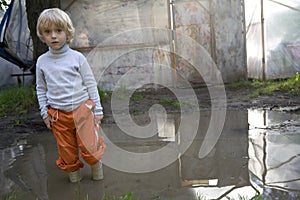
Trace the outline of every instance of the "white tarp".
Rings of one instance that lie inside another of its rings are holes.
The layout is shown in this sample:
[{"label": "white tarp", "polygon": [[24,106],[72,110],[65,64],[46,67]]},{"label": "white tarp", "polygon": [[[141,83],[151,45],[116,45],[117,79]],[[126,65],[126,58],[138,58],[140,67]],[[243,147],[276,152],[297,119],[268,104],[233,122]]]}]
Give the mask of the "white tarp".
[{"label": "white tarp", "polygon": [[[299,22],[300,18],[300,2],[297,0],[264,0],[262,4],[260,0],[245,0],[245,1],[247,36],[247,54],[248,76],[249,78],[262,79],[274,79],[292,77],[300,70],[300,26]],[[263,64],[263,53],[264,51],[265,67]]]}]

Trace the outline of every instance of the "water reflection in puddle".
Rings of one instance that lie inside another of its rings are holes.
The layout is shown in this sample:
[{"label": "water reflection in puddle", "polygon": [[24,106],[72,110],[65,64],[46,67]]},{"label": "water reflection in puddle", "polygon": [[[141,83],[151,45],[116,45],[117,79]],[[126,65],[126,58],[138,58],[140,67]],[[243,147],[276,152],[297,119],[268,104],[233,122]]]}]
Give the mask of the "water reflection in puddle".
[{"label": "water reflection in puddle", "polygon": [[300,195],[300,145],[300,127],[299,118],[300,116],[291,114],[284,114],[280,112],[275,112],[260,110],[262,111],[255,110],[249,112],[249,120],[250,124],[249,137],[249,169],[250,179],[252,183],[263,195],[272,199],[279,197],[279,199],[299,199]]},{"label": "water reflection in puddle", "polygon": [[[292,113],[258,110],[249,110],[247,111],[227,111],[226,121],[221,135],[213,149],[205,158],[199,159],[199,150],[203,142],[210,118],[210,113],[206,111],[201,111],[200,123],[198,132],[187,151],[182,155],[178,155],[178,159],[168,166],[156,171],[147,173],[128,173],[116,170],[107,165],[104,166],[105,180],[97,182],[90,181],[90,172],[87,164],[82,171],[83,181],[79,184],[69,184],[66,174],[58,169],[54,164],[57,157],[56,143],[50,131],[35,135],[27,141],[21,141],[13,147],[1,150],[0,191],[2,195],[15,193],[18,199],[101,199],[106,194],[122,195],[131,192],[138,198],[143,200],[154,199],[170,199],[174,200],[195,199],[199,196],[203,199],[238,199],[243,198],[250,199],[258,193],[270,199],[300,199],[300,127],[299,116]],[[164,123],[158,122],[158,134],[148,139],[138,140],[125,134],[114,124],[102,124],[103,129],[109,139],[120,148],[137,153],[154,151],[170,143],[178,144],[182,142],[177,131],[181,116],[177,114],[171,114]],[[189,131],[188,127],[183,130]]]}]

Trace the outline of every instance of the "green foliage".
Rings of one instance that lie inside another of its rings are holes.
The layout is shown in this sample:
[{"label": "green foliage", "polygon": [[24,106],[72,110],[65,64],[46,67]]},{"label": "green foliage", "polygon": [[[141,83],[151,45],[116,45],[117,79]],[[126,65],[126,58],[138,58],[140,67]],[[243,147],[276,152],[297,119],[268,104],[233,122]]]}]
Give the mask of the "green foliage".
[{"label": "green foliage", "polygon": [[160,100],[160,103],[165,104],[172,104],[173,102],[173,100],[172,99],[164,98]]},{"label": "green foliage", "polygon": [[300,76],[297,72],[296,76],[291,78],[281,80],[267,81],[262,84],[261,87],[254,92],[250,95],[250,98],[253,98],[262,95],[272,95],[274,92],[279,91],[286,93],[290,95],[300,95]]},{"label": "green foliage", "polygon": [[242,88],[249,87],[253,87],[253,82],[244,80],[240,81],[233,82],[227,85],[229,86],[226,87],[231,88]]},{"label": "green foliage", "polygon": [[200,197],[198,194],[197,199],[198,200],[207,200],[205,196],[200,195]]},{"label": "green foliage", "polygon": [[268,200],[262,196],[263,195],[258,194],[256,195],[252,198],[250,199],[253,200]]},{"label": "green foliage", "polygon": [[160,100],[160,103],[163,104],[167,104],[173,106],[175,108],[180,108],[180,106],[181,106],[179,101],[167,98],[164,98]]},{"label": "green foliage", "polygon": [[109,196],[105,195],[105,197],[101,200],[134,200],[133,195],[133,193],[129,192],[131,193],[127,193],[126,195],[120,197],[114,196],[116,195],[111,195]]},{"label": "green foliage", "polygon": [[121,100],[127,100],[129,98],[134,101],[138,101],[143,99],[144,98],[142,94],[141,93],[133,92],[133,94],[131,90],[126,88],[126,87],[121,86],[121,87],[116,88],[113,92],[116,97]]},{"label": "green foliage", "polygon": [[261,87],[269,83],[271,81],[262,81],[255,79],[251,80],[242,80],[234,82],[231,83],[226,86],[229,88],[257,88]]},{"label": "green foliage", "polygon": [[29,108],[36,105],[37,102],[36,97],[36,93],[34,89],[34,87],[19,87],[15,88],[7,89],[0,91],[0,116],[2,116],[10,114],[23,114],[27,113]]},{"label": "green foliage", "polygon": [[280,91],[286,93],[290,95],[300,95],[300,74],[296,73],[295,77],[290,78],[286,79],[274,80],[263,81],[257,80],[246,80],[234,82],[227,85],[227,87],[232,89],[237,88],[249,88],[256,89],[254,92],[249,95],[250,98],[254,98],[259,96],[262,95],[271,95],[275,93],[273,92]]},{"label": "green foliage", "polygon": [[111,92],[106,91],[101,88],[98,87],[98,92],[101,99],[102,100],[107,100],[111,98]]},{"label": "green foliage", "polygon": [[143,95],[139,93],[134,93],[131,98],[133,99],[131,100],[138,101],[139,101],[143,99]]},{"label": "green foliage", "polygon": [[14,193],[11,194],[4,197],[4,200],[16,200],[17,199],[17,195]]}]

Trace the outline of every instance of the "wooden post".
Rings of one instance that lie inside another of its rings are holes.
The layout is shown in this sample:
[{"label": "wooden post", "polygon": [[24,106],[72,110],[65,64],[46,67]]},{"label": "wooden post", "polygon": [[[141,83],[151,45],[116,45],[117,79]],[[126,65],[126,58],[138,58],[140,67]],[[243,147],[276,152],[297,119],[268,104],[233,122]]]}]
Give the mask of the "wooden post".
[{"label": "wooden post", "polygon": [[264,3],[263,1],[265,0],[261,0],[261,29],[262,45],[262,80],[264,81],[266,78],[266,69],[264,68],[266,68],[265,64],[266,66],[265,59],[265,37],[264,20]]}]

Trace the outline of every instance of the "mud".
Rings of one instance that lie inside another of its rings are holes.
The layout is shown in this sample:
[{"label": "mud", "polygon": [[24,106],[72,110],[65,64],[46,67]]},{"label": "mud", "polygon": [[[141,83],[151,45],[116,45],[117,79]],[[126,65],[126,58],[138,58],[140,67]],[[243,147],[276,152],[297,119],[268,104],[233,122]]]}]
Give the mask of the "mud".
[{"label": "mud", "polygon": [[[105,160],[105,181],[91,182],[88,167],[82,171],[83,179],[80,186],[68,184],[66,174],[58,169],[54,164],[57,157],[56,144],[50,130],[46,129],[39,115],[38,108],[34,106],[27,114],[21,115],[14,114],[1,118],[0,129],[0,148],[4,161],[1,166],[3,174],[0,181],[2,185],[0,195],[15,192],[19,199],[55,199],[59,198],[68,199],[89,199],[100,199],[106,194],[121,195],[132,191],[139,199],[195,199],[199,194],[212,199],[220,199],[229,197],[239,199],[239,195],[250,199],[258,192],[271,199],[296,199],[300,197],[299,172],[298,168],[299,164],[300,143],[299,136],[300,129],[299,114],[300,99],[297,95],[292,97],[286,94],[278,92],[270,96],[262,96],[252,99],[247,97],[252,91],[248,89],[226,89],[226,119],[222,134],[212,150],[205,158],[199,159],[198,151],[204,140],[205,133],[209,123],[211,102],[215,100],[210,98],[207,88],[201,87],[195,89],[201,113],[201,119],[198,132],[195,138],[187,138],[192,141],[188,150],[175,161],[159,170],[140,173],[130,172],[123,166],[122,156],[118,156],[113,148],[108,149],[106,156],[113,159]],[[143,96],[142,100],[131,99],[129,103],[129,111],[136,122],[141,125],[149,123],[148,111],[152,105],[159,104],[163,106],[170,117],[165,121],[168,125],[162,133],[149,139],[135,140],[121,131],[117,126],[113,117],[109,100],[103,100],[105,115],[102,126],[104,132],[107,133],[108,147],[115,145],[128,151],[137,153],[152,152],[165,146],[170,143],[180,141],[175,133],[178,128],[179,117],[192,112],[182,113],[180,109],[161,99],[171,99],[176,100],[176,96],[168,89],[146,89],[138,92]],[[138,170],[143,169],[142,162],[132,166]],[[189,126],[183,129],[190,134]],[[169,159],[166,157],[159,157],[162,161]],[[148,163],[154,168],[156,163]],[[192,117],[187,121],[193,123]],[[117,166],[113,161],[120,162]]]},{"label": "mud", "polygon": [[[300,113],[300,96],[294,96],[278,91],[268,96],[264,95],[256,98],[249,98],[249,95],[256,89],[246,88],[234,88],[226,87],[226,97],[227,109],[232,110],[246,110],[250,108],[262,108],[268,110],[283,110],[286,112],[293,112]],[[36,105],[29,109],[28,113],[24,114],[12,113],[6,116],[0,118],[0,149],[2,149],[18,142],[20,139],[28,137],[33,134],[38,134],[46,129],[39,114],[38,105]],[[167,113],[173,113],[180,112],[180,108],[174,106],[169,103],[162,103],[161,100],[166,99],[176,101],[177,99],[175,95],[168,89],[153,89],[146,88],[135,92],[140,93],[143,99],[139,100],[131,99],[129,103],[129,112],[133,115],[147,113],[152,105],[157,104],[161,104],[166,109]],[[210,109],[212,99],[210,97],[207,87],[199,87],[194,89],[194,91],[197,96],[200,109]],[[109,123],[114,122],[111,109],[111,103],[109,98],[102,101],[105,117],[102,123]]]}]

